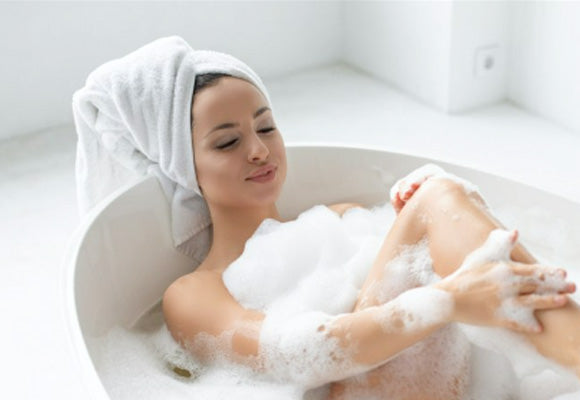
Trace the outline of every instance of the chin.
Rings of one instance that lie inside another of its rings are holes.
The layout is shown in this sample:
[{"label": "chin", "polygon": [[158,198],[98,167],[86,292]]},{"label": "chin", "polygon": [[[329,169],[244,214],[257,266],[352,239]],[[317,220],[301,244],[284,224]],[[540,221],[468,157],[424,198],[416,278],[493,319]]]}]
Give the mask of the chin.
[{"label": "chin", "polygon": [[253,206],[267,206],[272,204],[276,202],[280,195],[280,189],[274,189],[268,192],[264,191],[260,193],[253,193],[247,196],[247,200],[248,198],[248,203],[252,203]]},{"label": "chin", "polygon": [[273,204],[277,201],[279,197],[278,193],[273,194],[271,195],[254,197],[252,202],[254,207],[255,206],[259,206],[263,207],[272,205]]}]

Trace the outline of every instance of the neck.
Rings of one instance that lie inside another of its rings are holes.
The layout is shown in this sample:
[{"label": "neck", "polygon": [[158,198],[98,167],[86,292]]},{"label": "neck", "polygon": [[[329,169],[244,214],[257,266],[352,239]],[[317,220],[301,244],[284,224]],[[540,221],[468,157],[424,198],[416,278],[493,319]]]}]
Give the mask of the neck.
[{"label": "neck", "polygon": [[270,218],[283,222],[275,205],[275,203],[270,206],[257,208],[227,208],[216,206],[210,206],[210,211],[213,227],[213,235],[211,248],[205,260],[211,269],[221,272],[226,269],[228,265],[242,254],[247,240],[251,237],[263,220]]}]

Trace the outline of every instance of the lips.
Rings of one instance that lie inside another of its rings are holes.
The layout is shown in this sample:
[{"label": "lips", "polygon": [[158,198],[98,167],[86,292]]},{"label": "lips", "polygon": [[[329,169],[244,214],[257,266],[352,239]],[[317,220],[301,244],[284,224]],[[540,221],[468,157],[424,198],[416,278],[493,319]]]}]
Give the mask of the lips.
[{"label": "lips", "polygon": [[246,180],[251,179],[265,175],[271,171],[273,171],[277,168],[273,165],[269,164],[258,169],[251,174]]}]

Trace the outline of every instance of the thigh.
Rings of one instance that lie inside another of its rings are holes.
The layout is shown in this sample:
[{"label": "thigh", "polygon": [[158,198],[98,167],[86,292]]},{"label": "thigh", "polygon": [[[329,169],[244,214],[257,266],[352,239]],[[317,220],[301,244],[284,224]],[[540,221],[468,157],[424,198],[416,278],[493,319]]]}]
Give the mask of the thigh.
[{"label": "thigh", "polygon": [[[467,386],[469,363],[469,347],[467,341],[453,326],[448,326],[407,349],[388,362],[364,374],[337,382],[332,385],[329,399],[333,400],[370,397],[375,398],[451,400],[462,398]],[[421,283],[414,280],[406,269],[411,267],[413,257],[408,258],[401,252],[410,246],[417,245],[428,239],[427,230],[427,222],[422,211],[425,200],[424,196],[414,196],[401,210],[385,237],[360,292],[354,311],[381,304],[395,296],[394,292],[400,292],[410,289],[409,285],[418,287]],[[427,242],[420,246],[414,254],[430,258],[430,250]],[[400,256],[400,262],[390,263]],[[432,273],[432,263],[428,267]]]},{"label": "thigh", "polygon": [[[467,194],[461,185],[448,179],[433,179],[424,183],[403,207],[386,236],[360,292],[354,310],[358,310],[381,303],[376,300],[375,288],[383,281],[386,265],[398,255],[405,246],[413,245],[425,239],[428,245],[433,271],[442,277],[451,273],[459,267],[466,255],[481,245],[492,230],[503,226],[480,204],[484,201]],[[534,262],[533,257],[518,243],[512,253],[512,259],[523,262]]]},{"label": "thigh", "polygon": [[424,220],[420,217],[418,199],[412,198],[408,203],[401,211],[396,218],[388,232],[375,259],[367,277],[361,288],[357,301],[354,307],[353,311],[380,304],[376,295],[376,288],[383,281],[385,270],[385,266],[398,255],[405,246],[416,244],[426,237],[426,225]]}]

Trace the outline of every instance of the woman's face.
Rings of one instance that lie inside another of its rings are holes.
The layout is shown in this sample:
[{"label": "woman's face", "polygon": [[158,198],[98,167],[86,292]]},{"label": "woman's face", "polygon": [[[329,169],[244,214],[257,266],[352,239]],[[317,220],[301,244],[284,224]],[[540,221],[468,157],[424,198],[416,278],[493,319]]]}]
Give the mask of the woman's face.
[{"label": "woman's face", "polygon": [[[271,205],[277,200],[286,177],[286,156],[284,143],[265,98],[255,86],[244,80],[231,77],[220,78],[216,85],[205,88],[196,94],[192,105],[193,121],[192,137],[197,178],[204,197],[208,203],[232,207],[246,207]],[[258,169],[271,164],[275,169],[273,178],[266,182],[261,182],[249,179]]]}]

